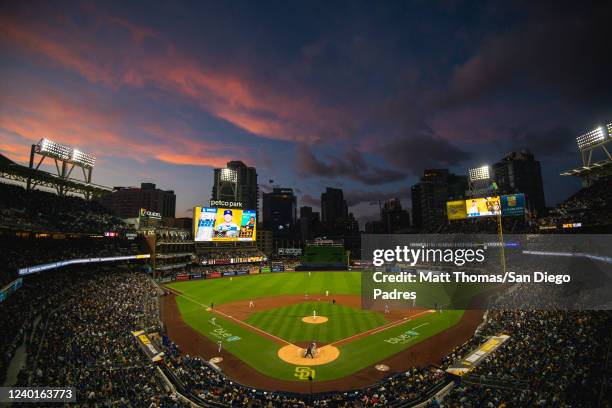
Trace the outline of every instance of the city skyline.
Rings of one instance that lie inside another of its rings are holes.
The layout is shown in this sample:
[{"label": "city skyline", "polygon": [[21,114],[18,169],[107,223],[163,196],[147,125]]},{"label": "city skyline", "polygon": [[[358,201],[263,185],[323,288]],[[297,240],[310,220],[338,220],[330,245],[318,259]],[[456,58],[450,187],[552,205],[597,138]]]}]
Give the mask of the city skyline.
[{"label": "city skyline", "polygon": [[9,3],[0,19],[0,153],[24,165],[31,144],[45,137],[97,156],[94,182],[110,186],[151,182],[177,193],[177,217],[188,216],[191,208],[209,201],[214,169],[236,159],[257,168],[262,192],[273,185],[294,188],[298,206],[318,206],[325,187],[341,187],[363,230],[364,222],[378,216],[378,206],[369,203],[398,196],[408,208],[410,188],[427,168],[446,168],[457,174],[467,174],[467,169],[496,162],[511,151],[528,147],[541,162],[547,203],[551,207],[580,187],[578,180],[558,174],[579,164],[575,138],[611,117],[612,98],[606,93],[612,80],[605,70],[610,59],[605,43],[609,5],[549,5],[455,2],[442,5],[345,3],[325,4],[325,17],[320,17],[319,5],[254,4],[244,3],[235,9],[228,4],[181,3],[147,6],[143,3],[30,3]]}]

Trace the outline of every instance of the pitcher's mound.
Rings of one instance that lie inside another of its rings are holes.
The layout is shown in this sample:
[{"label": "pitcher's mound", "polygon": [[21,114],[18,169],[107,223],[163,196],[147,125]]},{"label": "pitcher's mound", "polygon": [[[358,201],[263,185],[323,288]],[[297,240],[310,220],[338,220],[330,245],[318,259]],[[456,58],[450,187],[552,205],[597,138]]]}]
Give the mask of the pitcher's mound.
[{"label": "pitcher's mound", "polygon": [[324,316],[318,316],[315,318],[312,317],[314,316],[306,316],[308,317],[303,317],[302,320],[303,322],[311,324],[320,324],[324,323],[328,321],[328,318]]},{"label": "pitcher's mound", "polygon": [[304,357],[306,350],[297,346],[291,344],[281,347],[278,351],[278,357],[285,362],[296,365],[305,366],[311,366],[327,364],[338,358],[340,354],[340,350],[336,346],[327,345],[316,349],[314,358],[308,357]]}]

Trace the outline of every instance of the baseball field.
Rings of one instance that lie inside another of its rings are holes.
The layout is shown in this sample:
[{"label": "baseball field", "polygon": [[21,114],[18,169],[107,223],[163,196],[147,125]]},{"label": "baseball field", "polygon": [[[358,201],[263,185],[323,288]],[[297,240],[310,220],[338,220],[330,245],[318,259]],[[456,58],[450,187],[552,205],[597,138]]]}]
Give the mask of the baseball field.
[{"label": "baseball field", "polygon": [[[328,384],[330,389],[345,384],[371,383],[385,375],[415,365],[427,364],[427,359],[436,359],[470,337],[479,320],[478,314],[471,313],[467,320],[464,311],[437,311],[418,309],[392,310],[361,310],[361,281],[359,272],[288,272],[251,275],[228,278],[176,282],[166,286],[174,293],[165,302],[164,319],[170,336],[185,351],[199,354],[206,358],[221,357],[217,365],[231,377],[244,384],[278,389],[301,390],[299,383],[312,379],[320,384]],[[313,347],[313,357],[305,357],[306,349]],[[421,295],[428,289],[419,288]]]}]

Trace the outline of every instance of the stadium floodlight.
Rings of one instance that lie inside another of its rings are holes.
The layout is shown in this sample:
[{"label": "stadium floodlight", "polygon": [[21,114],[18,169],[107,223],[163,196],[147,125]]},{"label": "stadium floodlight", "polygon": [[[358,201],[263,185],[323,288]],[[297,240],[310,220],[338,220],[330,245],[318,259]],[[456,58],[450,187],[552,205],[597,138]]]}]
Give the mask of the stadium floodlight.
[{"label": "stadium floodlight", "polygon": [[68,147],[57,143],[45,138],[40,141],[39,146],[39,152],[50,157],[57,158],[63,160],[71,160],[71,149]]},{"label": "stadium floodlight", "polygon": [[72,154],[71,161],[75,163],[79,164],[87,168],[94,167],[95,161],[95,157],[91,155],[85,153],[75,148],[75,149],[72,150]]},{"label": "stadium floodlight", "polygon": [[476,168],[469,169],[469,178],[471,182],[482,180],[488,180],[490,177],[489,167],[490,166],[487,165]]},{"label": "stadium floodlight", "polygon": [[237,183],[237,173],[235,170],[227,168],[223,168],[225,169],[221,169],[220,176],[220,180],[224,182],[228,182]]},{"label": "stadium floodlight", "polygon": [[606,124],[607,132],[608,137],[612,137],[612,122],[610,122]]},{"label": "stadium floodlight", "polygon": [[580,136],[576,138],[579,151],[589,147],[602,142],[605,138],[604,128],[601,126]]}]

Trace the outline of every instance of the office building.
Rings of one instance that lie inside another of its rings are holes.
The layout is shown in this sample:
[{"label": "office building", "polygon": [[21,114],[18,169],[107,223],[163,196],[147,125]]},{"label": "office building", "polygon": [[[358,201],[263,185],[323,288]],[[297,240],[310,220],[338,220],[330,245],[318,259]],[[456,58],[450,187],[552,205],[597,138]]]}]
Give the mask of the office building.
[{"label": "office building", "polygon": [[512,152],[508,154],[501,160],[493,165],[493,171],[499,194],[507,194],[524,193],[527,207],[532,210],[536,211],[538,215],[543,215],[546,209],[544,192],[540,162],[536,160],[531,152],[526,150],[519,152]]},{"label": "office building", "polygon": [[412,193],[413,211],[415,226],[421,230],[430,231],[435,231],[438,226],[447,221],[446,208],[446,202],[450,200],[462,199],[468,186],[467,177],[449,173],[448,169],[427,169],[424,173],[419,182],[412,187]]},{"label": "office building", "polygon": [[296,221],[296,197],[291,188],[274,188],[272,192],[263,194],[262,219],[263,228],[272,231],[275,238],[287,238],[291,236],[295,233]]},{"label": "office building", "polygon": [[257,173],[255,167],[249,167],[241,161],[230,161],[225,168],[220,168],[214,169],[214,181],[212,191],[211,199],[216,200],[230,202],[237,202],[241,203],[243,209],[257,210],[259,201],[257,178]]},{"label": "office building", "polygon": [[114,187],[114,191],[98,199],[100,204],[112,211],[119,217],[125,219],[139,217],[141,209],[145,209],[151,212],[159,213],[163,217],[174,218],[176,209],[176,196],[173,190],[166,190],[157,189],[155,184],[151,183],[141,183],[141,187]]}]

